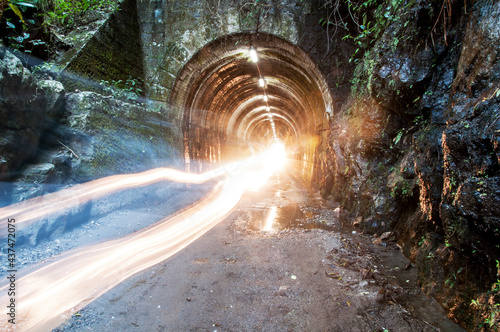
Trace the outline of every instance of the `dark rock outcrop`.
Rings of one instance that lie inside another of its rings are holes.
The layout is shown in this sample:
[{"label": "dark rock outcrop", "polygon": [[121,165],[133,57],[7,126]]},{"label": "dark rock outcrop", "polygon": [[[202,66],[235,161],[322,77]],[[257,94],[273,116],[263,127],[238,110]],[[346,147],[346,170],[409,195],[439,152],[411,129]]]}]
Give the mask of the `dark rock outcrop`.
[{"label": "dark rock outcrop", "polygon": [[[46,133],[50,133],[60,120],[63,105],[64,89],[61,83],[54,81],[37,81],[28,69],[24,67],[18,58],[6,50],[2,50],[0,55],[0,125],[2,132],[0,139],[0,200],[3,204],[12,202],[10,198],[14,189],[11,183],[23,173],[23,167],[36,159],[43,140],[42,135]],[[28,170],[28,174],[37,173],[36,179],[29,180],[31,188],[25,190],[21,197],[27,197],[41,193],[39,186],[46,181],[39,178],[41,173],[46,174],[45,179],[51,173],[48,169]]]},{"label": "dark rock outcrop", "polygon": [[[353,73],[352,94],[332,120],[328,164],[321,190],[323,195],[339,202],[351,212],[351,220],[365,232],[379,234],[393,229],[398,236],[398,241],[407,256],[416,262],[422,287],[450,311],[450,315],[471,330],[499,323],[500,315],[493,305],[487,305],[488,299],[495,302],[495,291],[491,292],[491,285],[497,282],[498,274],[497,263],[500,258],[500,165],[499,144],[500,120],[500,3],[488,1],[437,4],[423,0],[410,3],[401,0],[394,8],[394,19],[390,19],[377,40],[365,48]],[[472,299],[483,299],[483,305],[471,306]],[[446,5],[444,14],[439,10]]]}]

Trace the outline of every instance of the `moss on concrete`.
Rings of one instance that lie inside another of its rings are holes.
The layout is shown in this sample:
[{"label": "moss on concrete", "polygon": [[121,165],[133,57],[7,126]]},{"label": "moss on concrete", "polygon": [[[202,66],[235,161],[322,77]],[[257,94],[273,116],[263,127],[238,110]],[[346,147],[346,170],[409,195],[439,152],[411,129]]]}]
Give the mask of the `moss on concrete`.
[{"label": "moss on concrete", "polygon": [[59,78],[69,92],[76,90],[102,92],[99,81],[124,80],[131,78],[142,82],[144,75],[142,58],[143,58],[136,11],[137,5],[135,0],[124,0],[121,4],[119,10],[115,11],[86,44],[66,63],[61,64],[64,66]]}]

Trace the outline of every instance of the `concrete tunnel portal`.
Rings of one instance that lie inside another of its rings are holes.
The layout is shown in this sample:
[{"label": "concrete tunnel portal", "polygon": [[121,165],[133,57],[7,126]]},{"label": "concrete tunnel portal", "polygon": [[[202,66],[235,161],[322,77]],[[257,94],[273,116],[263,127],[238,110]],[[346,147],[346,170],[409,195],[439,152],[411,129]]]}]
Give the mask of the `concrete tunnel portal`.
[{"label": "concrete tunnel portal", "polygon": [[[326,143],[326,131],[328,127],[328,117],[332,110],[332,101],[325,79],[312,59],[299,47],[279,37],[264,33],[237,33],[221,37],[209,43],[199,50],[182,68],[174,84],[170,98],[170,102],[182,126],[186,168],[195,171],[207,162],[216,163],[240,157],[251,150],[258,149],[276,138],[283,143],[292,157],[308,165],[310,175],[314,174],[317,155]],[[255,63],[251,58],[251,49],[255,50],[258,59]]]}]

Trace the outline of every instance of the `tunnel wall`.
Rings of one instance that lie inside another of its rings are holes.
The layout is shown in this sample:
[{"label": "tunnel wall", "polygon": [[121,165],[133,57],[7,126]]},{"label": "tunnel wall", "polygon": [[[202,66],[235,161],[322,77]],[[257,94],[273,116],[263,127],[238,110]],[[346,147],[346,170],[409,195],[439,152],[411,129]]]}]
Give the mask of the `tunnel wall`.
[{"label": "tunnel wall", "polygon": [[259,7],[247,6],[248,2],[244,1],[225,0],[193,1],[186,0],[172,1],[164,1],[138,0],[137,8],[144,58],[146,88],[148,97],[156,100],[167,101],[178,73],[192,56],[204,46],[215,39],[233,33],[249,31],[254,31],[264,32],[284,38],[292,43],[297,44],[300,38],[299,32],[304,25],[305,19],[309,12],[309,4],[290,0],[273,3],[272,7],[265,10]]},{"label": "tunnel wall", "polygon": [[[299,45],[309,38],[308,29],[313,1],[287,1],[273,2],[269,5],[251,5],[245,1],[224,0],[220,1],[174,1],[124,0],[120,7],[85,46],[69,61],[64,72],[68,75],[68,80],[63,83],[72,89],[99,91],[100,87],[90,86],[101,80],[125,80],[127,74],[144,82],[143,94],[151,100],[165,103],[168,115],[176,120],[176,125],[181,126],[184,109],[173,107],[168,104],[174,84],[183,78],[178,76],[182,69],[201,48],[213,41],[235,33],[263,33],[278,37],[294,45]],[[75,82],[73,74],[90,79]],[[330,95],[325,84],[322,89],[325,95]],[[327,113],[332,113],[331,101]]]},{"label": "tunnel wall", "polygon": [[[233,143],[236,149],[239,140],[243,149],[249,145],[256,147],[269,141],[275,132],[275,139],[279,139],[290,147],[289,151],[295,151],[295,155],[303,155],[297,151],[307,151],[308,160],[313,160],[318,142],[326,138],[321,130],[328,128],[327,114],[332,114],[332,103],[327,85],[315,62],[300,48],[282,38],[265,33],[245,32],[223,36],[206,45],[192,57],[179,73],[170,97],[170,108],[177,118],[182,119],[185,143],[185,148],[190,150],[192,159],[205,155],[219,145],[219,141],[225,141],[226,148]],[[249,60],[250,44],[257,51],[259,59],[258,63]],[[266,88],[259,86],[258,79],[260,75],[266,80]],[[211,141],[212,133],[217,133],[216,141]],[[264,102],[263,93],[268,97]]]}]

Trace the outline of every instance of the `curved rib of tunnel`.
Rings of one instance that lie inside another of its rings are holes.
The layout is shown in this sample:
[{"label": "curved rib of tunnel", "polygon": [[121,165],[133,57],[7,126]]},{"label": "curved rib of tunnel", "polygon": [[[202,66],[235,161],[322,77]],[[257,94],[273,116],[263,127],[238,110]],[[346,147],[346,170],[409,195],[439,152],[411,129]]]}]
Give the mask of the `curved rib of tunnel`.
[{"label": "curved rib of tunnel", "polygon": [[[193,170],[207,162],[219,162],[234,159],[266,145],[276,139],[284,143],[289,154],[293,158],[304,162],[310,175],[314,174],[317,155],[322,150],[321,137],[328,127],[327,115],[332,113],[332,102],[326,82],[313,61],[302,49],[276,36],[260,33],[242,33],[225,36],[209,43],[191,58],[178,75],[171,94],[170,103],[176,109],[178,118],[182,122],[186,168]],[[249,53],[251,47],[257,51],[258,62],[251,61]],[[265,82],[264,88],[258,83],[261,76]]]}]

